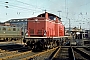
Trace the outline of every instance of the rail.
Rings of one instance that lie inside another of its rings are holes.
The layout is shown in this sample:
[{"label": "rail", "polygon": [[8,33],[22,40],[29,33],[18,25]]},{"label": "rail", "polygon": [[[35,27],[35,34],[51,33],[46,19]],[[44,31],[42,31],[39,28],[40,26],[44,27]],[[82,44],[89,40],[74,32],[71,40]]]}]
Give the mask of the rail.
[{"label": "rail", "polygon": [[84,57],[84,58],[89,59],[90,59],[90,54],[80,49],[74,48],[73,47],[74,51],[76,51]]},{"label": "rail", "polygon": [[7,51],[5,50],[4,50],[0,49],[0,53]]},{"label": "rail", "polygon": [[55,56],[56,58],[56,56],[59,51],[61,47],[60,47],[54,51],[48,59],[48,60],[52,60]]},{"label": "rail", "polygon": [[13,55],[0,58],[0,60],[5,60],[15,57],[19,56],[30,53],[32,51],[29,51],[25,52]]},{"label": "rail", "polygon": [[[49,58],[47,58],[47,60],[52,60],[58,56],[58,54],[63,47],[60,47],[54,51],[50,56]],[[69,51],[68,51],[68,54],[69,54],[69,59],[71,59],[71,60],[75,60],[75,55],[74,55],[73,48],[71,46],[68,47]],[[66,48],[67,48],[67,47]],[[57,60],[57,59],[56,60]]]},{"label": "rail", "polygon": [[76,60],[75,57],[75,56],[72,46],[70,47],[71,51],[71,57],[72,55],[71,60]]},{"label": "rail", "polygon": [[18,52],[19,51],[13,51],[9,52],[10,51],[6,52],[0,53],[0,57],[2,55],[10,54],[14,54]]},{"label": "rail", "polygon": [[25,60],[32,59],[36,57],[49,52],[58,48],[57,46],[56,48],[55,48],[42,52],[39,53],[28,57],[22,59],[20,60]]}]

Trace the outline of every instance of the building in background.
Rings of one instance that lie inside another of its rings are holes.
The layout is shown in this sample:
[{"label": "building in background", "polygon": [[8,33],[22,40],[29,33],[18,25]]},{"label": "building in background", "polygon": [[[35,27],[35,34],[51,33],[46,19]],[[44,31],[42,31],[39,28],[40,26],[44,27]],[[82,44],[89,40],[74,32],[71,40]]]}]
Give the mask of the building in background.
[{"label": "building in background", "polygon": [[10,23],[10,25],[18,27],[20,27],[22,31],[22,35],[25,35],[23,34],[27,32],[27,18],[23,18],[21,19],[11,19],[5,22],[6,23]]}]

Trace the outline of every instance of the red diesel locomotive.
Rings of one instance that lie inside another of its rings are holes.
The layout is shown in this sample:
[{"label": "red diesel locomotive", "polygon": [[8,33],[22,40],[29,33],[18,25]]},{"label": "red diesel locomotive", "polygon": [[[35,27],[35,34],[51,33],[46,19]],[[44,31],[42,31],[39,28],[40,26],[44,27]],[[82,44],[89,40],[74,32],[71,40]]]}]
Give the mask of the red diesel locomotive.
[{"label": "red diesel locomotive", "polygon": [[36,17],[28,18],[27,27],[28,32],[28,36],[25,37],[23,41],[25,44],[26,42],[26,46],[30,46],[28,47],[34,50],[41,50],[49,48],[47,47],[51,48],[61,45],[60,41],[61,43],[63,39],[64,41],[65,36],[64,38],[64,32],[65,28],[61,21],[61,20],[62,19],[57,16],[53,14],[46,12],[42,14],[41,14]]},{"label": "red diesel locomotive", "polygon": [[46,12],[42,14],[41,14],[36,17],[29,18],[28,21],[28,36],[35,36],[33,37],[37,36],[42,37],[42,36],[51,37],[55,37],[64,36],[64,33],[65,29],[63,28],[65,28],[61,21],[61,20],[62,19],[57,16],[53,14]]}]

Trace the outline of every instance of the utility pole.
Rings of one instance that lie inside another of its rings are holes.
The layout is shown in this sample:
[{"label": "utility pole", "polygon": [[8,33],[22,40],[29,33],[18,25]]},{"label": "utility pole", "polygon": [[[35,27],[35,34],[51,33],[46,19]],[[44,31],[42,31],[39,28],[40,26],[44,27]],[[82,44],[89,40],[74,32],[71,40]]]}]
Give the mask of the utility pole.
[{"label": "utility pole", "polygon": [[69,35],[70,33],[70,26],[71,28],[70,22],[70,18],[69,21]]},{"label": "utility pole", "polygon": [[48,10],[45,9],[44,11],[46,12]]},{"label": "utility pole", "polygon": [[59,19],[60,17],[60,12],[63,12],[59,10],[60,11],[56,11],[59,12]]},{"label": "utility pole", "polygon": [[59,12],[59,21],[61,17],[60,16],[60,12],[63,12],[59,10],[60,11],[56,11]]}]

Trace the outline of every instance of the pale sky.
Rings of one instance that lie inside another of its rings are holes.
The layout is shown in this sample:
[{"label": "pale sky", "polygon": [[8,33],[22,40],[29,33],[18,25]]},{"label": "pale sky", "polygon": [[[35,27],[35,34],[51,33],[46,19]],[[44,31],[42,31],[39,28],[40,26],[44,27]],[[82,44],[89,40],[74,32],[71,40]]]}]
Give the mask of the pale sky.
[{"label": "pale sky", "polygon": [[[90,4],[90,0],[0,0],[0,21],[3,22],[7,21],[11,19],[26,18],[34,17],[44,12],[44,10],[47,10],[47,12],[52,13],[59,16],[59,12],[57,11],[61,11],[60,14],[61,19],[62,17],[62,21],[65,26],[65,27],[69,27],[69,20],[70,18],[70,23],[71,27],[76,27],[74,26],[79,27],[81,24],[82,28],[89,29],[90,29],[90,7],[89,8]],[[8,8],[4,7],[6,6],[10,7]],[[4,3],[7,2],[9,3]]]}]

